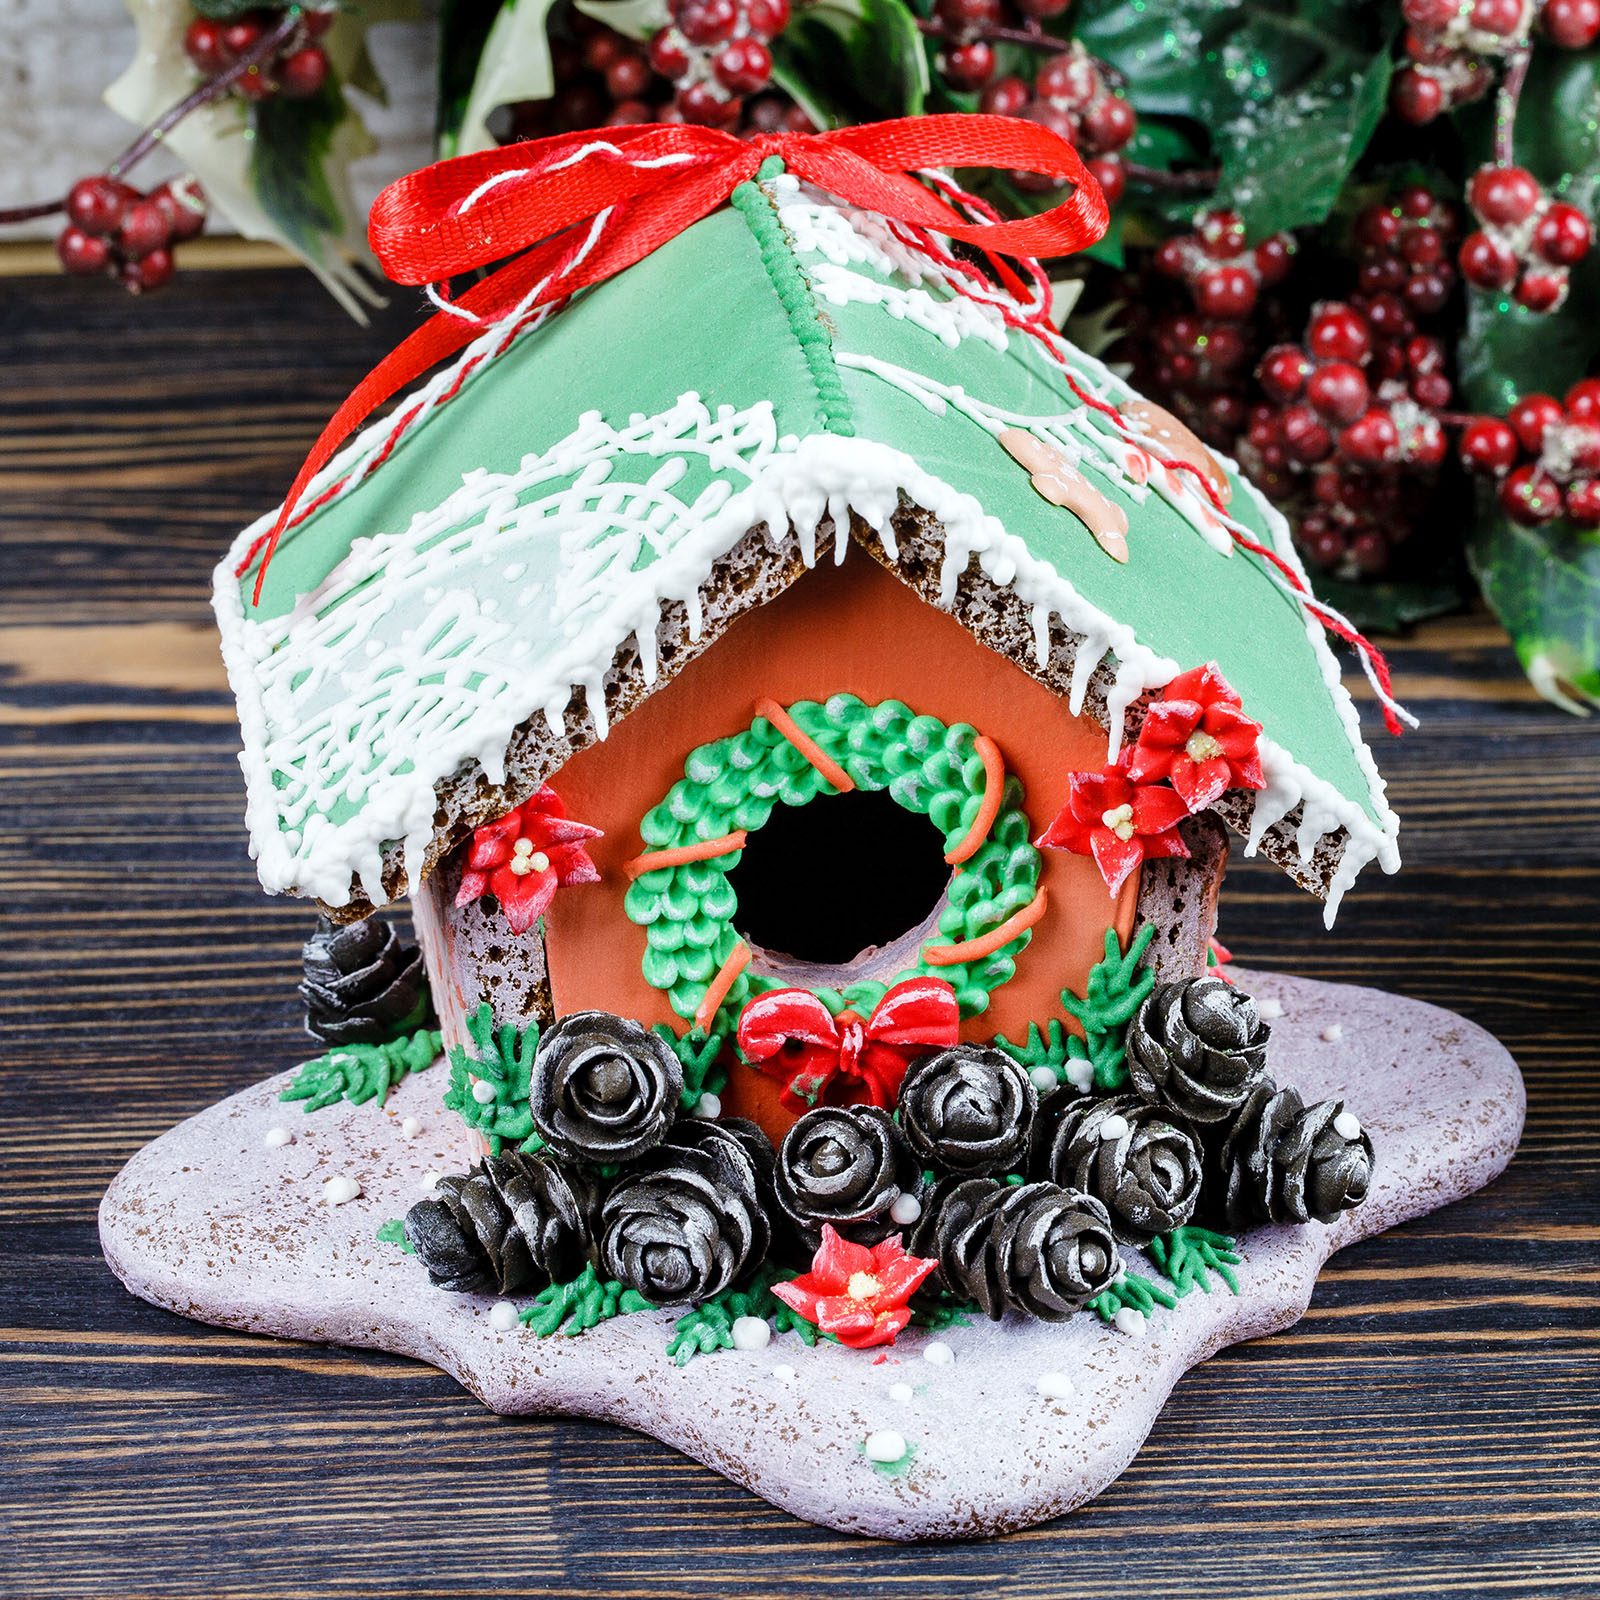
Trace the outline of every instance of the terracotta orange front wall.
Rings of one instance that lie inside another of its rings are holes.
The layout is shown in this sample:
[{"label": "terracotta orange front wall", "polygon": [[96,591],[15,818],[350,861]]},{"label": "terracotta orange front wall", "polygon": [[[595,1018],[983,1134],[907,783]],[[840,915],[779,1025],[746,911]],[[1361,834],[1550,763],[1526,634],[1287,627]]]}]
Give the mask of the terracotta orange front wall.
[{"label": "terracotta orange front wall", "polygon": [[[1025,787],[1025,806],[1037,834],[1065,803],[1070,772],[1104,765],[1107,736],[1087,718],[1072,717],[1064,702],[920,598],[854,547],[844,566],[813,569],[775,601],[739,620],[709,650],[616,727],[607,740],[582,752],[551,779],[571,813],[606,830],[590,849],[603,882],[559,892],[547,918],[548,962],[556,1013],[595,1008],[683,1028],[663,993],[646,983],[641,972],[645,933],[626,918],[624,863],[643,850],[638,822],[683,775],[684,760],[694,747],[746,728],[762,695],[784,704],[849,691],[872,703],[889,697],[948,722],[966,721],[993,739]],[[1089,969],[1102,955],[1105,927],[1114,920],[1124,940],[1131,929],[1137,895],[1137,873],[1113,902],[1091,859],[1044,850],[1042,882],[1049,892],[1049,907],[1018,960],[1016,976],[996,991],[986,1012],[964,1024],[965,1038],[1023,1037],[1030,1023],[1061,1016],[1058,994],[1068,984],[1080,992]],[[724,1100],[729,1114],[753,1115],[774,1133],[790,1118],[773,1116],[777,1094],[752,1072],[735,1067]],[[827,874],[797,870],[796,892],[827,893]],[[837,872],[858,871],[858,864],[840,860]]]}]

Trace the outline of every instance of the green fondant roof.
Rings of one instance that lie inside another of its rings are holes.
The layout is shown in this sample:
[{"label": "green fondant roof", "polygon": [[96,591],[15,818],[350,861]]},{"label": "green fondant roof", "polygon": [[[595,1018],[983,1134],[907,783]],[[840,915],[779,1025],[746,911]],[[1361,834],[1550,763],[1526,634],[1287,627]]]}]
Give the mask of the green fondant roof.
[{"label": "green fondant roof", "polygon": [[[218,573],[218,608],[244,727],[253,839],[266,885],[342,901],[356,877],[374,894],[380,845],[428,840],[433,784],[472,758],[493,770],[515,727],[540,709],[558,718],[574,687],[597,686],[616,648],[638,627],[649,631],[662,598],[688,598],[715,560],[755,521],[815,518],[842,495],[860,511],[889,475],[946,523],[964,525],[997,582],[1021,562],[1017,591],[1082,631],[1080,612],[1110,619],[1101,647],[1185,669],[1214,659],[1274,744],[1297,795],[1317,791],[1329,824],[1392,841],[1394,825],[1323,645],[1309,637],[1304,615],[1253,554],[1220,555],[1182,511],[1097,461],[1091,481],[1129,515],[1129,563],[1112,562],[1071,515],[1046,503],[995,439],[996,423],[1056,418],[1059,440],[1093,443],[1107,428],[1075,398],[1049,354],[902,261],[877,221],[834,208],[781,177],[760,185],[474,368],[456,395],[417,423],[380,467],[283,538],[257,609],[227,563]],[[1241,480],[1230,509],[1264,541],[1288,551],[1280,520]],[[1067,353],[1081,383],[1117,404],[1133,394],[1094,361]],[[382,425],[348,451],[333,480],[382,440]]]}]

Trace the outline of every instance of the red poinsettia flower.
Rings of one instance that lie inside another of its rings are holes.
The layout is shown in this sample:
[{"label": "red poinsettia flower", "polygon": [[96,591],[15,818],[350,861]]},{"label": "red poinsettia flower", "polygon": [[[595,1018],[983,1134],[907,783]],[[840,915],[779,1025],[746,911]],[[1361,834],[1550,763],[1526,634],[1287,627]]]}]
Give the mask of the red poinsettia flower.
[{"label": "red poinsettia flower", "polygon": [[520,934],[532,927],[545,912],[560,886],[599,882],[599,874],[582,842],[601,836],[601,829],[568,818],[559,796],[546,784],[520,806],[497,821],[477,827],[455,902],[459,908],[490,892],[498,899],[512,933]]},{"label": "red poinsettia flower", "polygon": [[907,1255],[899,1236],[892,1236],[871,1249],[842,1239],[830,1225],[825,1224],[810,1272],[772,1286],[772,1293],[808,1321],[852,1349],[892,1344],[910,1320],[909,1298],[936,1267],[938,1261]]},{"label": "red poinsettia flower", "polygon": [[1262,726],[1243,715],[1239,698],[1214,663],[1187,672],[1172,680],[1147,710],[1129,765],[1129,775],[1137,784],[1169,780],[1192,813],[1211,806],[1230,788],[1261,789],[1265,784],[1258,747]]},{"label": "red poinsettia flower", "polygon": [[1189,856],[1189,852],[1175,828],[1189,812],[1181,796],[1169,787],[1134,782],[1127,771],[1128,752],[1120,760],[1098,773],[1079,772],[1071,775],[1069,801],[1036,842],[1040,845],[1093,856],[1113,896],[1135,868],[1148,858]]}]

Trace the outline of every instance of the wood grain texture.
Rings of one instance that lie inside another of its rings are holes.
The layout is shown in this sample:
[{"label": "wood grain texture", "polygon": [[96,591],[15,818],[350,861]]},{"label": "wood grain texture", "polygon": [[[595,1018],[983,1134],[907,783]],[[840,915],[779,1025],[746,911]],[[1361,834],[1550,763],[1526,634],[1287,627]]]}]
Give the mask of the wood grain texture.
[{"label": "wood grain texture", "polygon": [[1364,880],[1328,936],[1315,906],[1272,869],[1235,860],[1224,894],[1221,934],[1249,962],[1386,987],[1462,1011],[1510,1045],[1529,1082],[1529,1129],[1511,1171],[1485,1194],[1334,1258],[1305,1320],[1289,1333],[1224,1352],[1184,1379],[1139,1459],[1102,1500],[1061,1522],[992,1544],[919,1549],[877,1545],[804,1526],[653,1442],[596,1424],[497,1419],[432,1370],[398,1359],[255,1339],[188,1324],[124,1295],[96,1250],[94,1206],[121,1161],[173,1121],[305,1054],[292,991],[308,908],[260,896],[245,851],[232,707],[191,640],[207,623],[208,570],[235,529],[282,491],[305,445],[351,382],[418,314],[411,301],[360,333],[295,273],[194,274],[183,289],[135,307],[98,284],[13,279],[0,292],[0,1031],[0,1361],[0,1595],[25,1597],[502,1595],[768,1596],[793,1577],[815,1594],[1213,1597],[1592,1596],[1600,1593],[1600,1267],[1600,1113],[1594,1017],[1600,994],[1600,729],[1539,706],[1487,618],[1453,619],[1393,648],[1399,687],[1426,727],[1378,751],[1404,824],[1402,877]]}]

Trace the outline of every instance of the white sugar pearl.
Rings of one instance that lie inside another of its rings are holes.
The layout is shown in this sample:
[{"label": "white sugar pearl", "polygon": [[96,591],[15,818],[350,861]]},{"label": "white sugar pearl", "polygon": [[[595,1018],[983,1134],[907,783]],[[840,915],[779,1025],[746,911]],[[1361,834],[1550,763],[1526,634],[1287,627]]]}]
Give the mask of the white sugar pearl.
[{"label": "white sugar pearl", "polygon": [[902,1191],[891,1204],[890,1215],[894,1222],[902,1226],[910,1225],[918,1220],[922,1213],[921,1203],[915,1195]]},{"label": "white sugar pearl", "polygon": [[1257,1009],[1260,1017],[1267,1020],[1275,1020],[1280,1018],[1285,1014],[1283,1004],[1274,997],[1266,997],[1257,1002]]},{"label": "white sugar pearl", "polygon": [[779,1364],[772,1369],[772,1376],[784,1384],[792,1383],[796,1376],[795,1368],[786,1364]]},{"label": "white sugar pearl", "polygon": [[914,1397],[914,1390],[910,1384],[902,1382],[898,1382],[890,1386],[888,1393],[889,1398],[901,1403],[909,1403]]},{"label": "white sugar pearl", "polygon": [[1335,1117],[1332,1124],[1333,1130],[1343,1139],[1350,1141],[1358,1139],[1362,1133],[1362,1126],[1358,1118],[1347,1110],[1343,1110]]},{"label": "white sugar pearl", "polygon": [[926,1361],[939,1366],[949,1366],[955,1361],[954,1352],[948,1344],[942,1341],[935,1340],[931,1342],[924,1348],[923,1356]]},{"label": "white sugar pearl", "polygon": [[692,1114],[697,1118],[711,1120],[720,1117],[722,1109],[720,1098],[715,1094],[708,1091],[701,1094],[694,1107]]},{"label": "white sugar pearl", "polygon": [[1041,1093],[1048,1093],[1056,1087],[1057,1081],[1055,1073],[1048,1067],[1043,1065],[1032,1068],[1029,1074],[1030,1080],[1037,1091]]},{"label": "white sugar pearl", "polygon": [[733,1320],[731,1334],[734,1348],[743,1351],[755,1351],[765,1348],[771,1340],[771,1327],[764,1317],[742,1316]]},{"label": "white sugar pearl", "polygon": [[436,1170],[431,1170],[421,1178],[420,1186],[424,1193],[433,1194],[436,1190],[438,1183],[446,1175]]},{"label": "white sugar pearl", "polygon": [[417,1137],[422,1130],[422,1125],[419,1119],[413,1116],[406,1116],[399,1125],[403,1136],[409,1139]]},{"label": "white sugar pearl", "polygon": [[1088,1093],[1093,1084],[1093,1064],[1087,1060],[1069,1060],[1065,1066],[1067,1080],[1081,1093]]},{"label": "white sugar pearl", "polygon": [[519,1319],[517,1307],[507,1299],[496,1302],[489,1311],[488,1320],[491,1329],[498,1332],[510,1331],[518,1325]]},{"label": "white sugar pearl", "polygon": [[263,1137],[263,1144],[268,1148],[280,1148],[287,1145],[293,1141],[294,1136],[288,1128],[281,1125],[275,1125],[267,1130]]},{"label": "white sugar pearl", "polygon": [[1114,1113],[1103,1118],[1099,1125],[1099,1137],[1104,1141],[1110,1141],[1126,1137],[1131,1127],[1124,1116]]},{"label": "white sugar pearl", "polygon": [[494,1085],[485,1080],[475,1080],[472,1086],[472,1097],[478,1103],[484,1105],[492,1103],[496,1098],[497,1091]]},{"label": "white sugar pearl", "polygon": [[897,1430],[883,1429],[870,1433],[865,1442],[865,1452],[868,1460],[881,1464],[893,1464],[903,1459],[907,1452],[907,1441]]},{"label": "white sugar pearl", "polygon": [[1332,1043],[1341,1040],[1343,1036],[1343,1030],[1342,1025],[1335,1023],[1323,1029],[1320,1036],[1323,1041]]},{"label": "white sugar pearl", "polygon": [[1146,1327],[1146,1320],[1144,1314],[1135,1308],[1123,1306],[1116,1311],[1113,1318],[1113,1324],[1118,1331],[1128,1336],[1136,1338],[1143,1337]]},{"label": "white sugar pearl", "polygon": [[1066,1374],[1052,1371],[1040,1375],[1035,1384],[1036,1392],[1043,1397],[1050,1399],[1066,1399],[1076,1391],[1072,1381]]},{"label": "white sugar pearl", "polygon": [[335,1206],[344,1204],[357,1198],[361,1193],[361,1186],[354,1178],[341,1174],[327,1179],[323,1185],[324,1199],[328,1205]]}]

